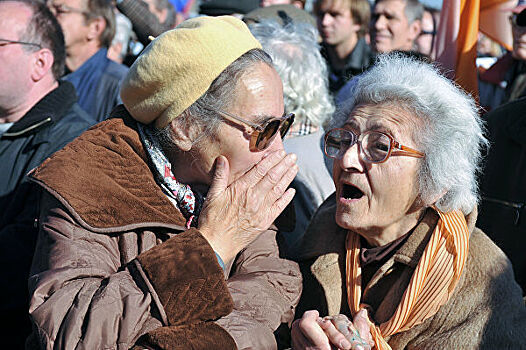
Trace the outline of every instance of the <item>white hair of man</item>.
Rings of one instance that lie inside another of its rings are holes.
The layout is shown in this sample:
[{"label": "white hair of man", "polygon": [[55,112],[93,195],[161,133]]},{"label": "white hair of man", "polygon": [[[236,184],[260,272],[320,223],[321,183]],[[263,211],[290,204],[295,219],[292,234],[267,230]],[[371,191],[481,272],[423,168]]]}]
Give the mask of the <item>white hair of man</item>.
[{"label": "white hair of man", "polygon": [[476,178],[477,173],[480,169],[481,149],[489,144],[483,134],[483,124],[474,100],[453,82],[440,74],[437,68],[430,64],[395,53],[379,55],[373,68],[363,74],[355,85],[350,98],[339,107],[332,124],[337,127],[343,125],[354,107],[361,104],[377,104],[391,106],[410,111],[421,119],[412,135],[416,143],[416,149],[426,154],[418,174],[421,200],[427,204],[432,204],[433,199],[439,198],[434,205],[443,212],[460,209],[465,215],[473,210],[478,201],[478,188]]},{"label": "white hair of man", "polygon": [[285,113],[294,113],[296,117],[296,123],[300,123],[306,120],[310,121],[312,125],[318,127],[323,125],[326,120],[332,116],[335,108],[328,89],[328,76],[326,62],[321,56],[318,41],[318,30],[309,24],[300,22],[290,22],[284,26],[273,20],[266,20],[252,24],[249,27],[252,33],[261,44],[263,48],[272,58],[274,66],[283,82]]}]

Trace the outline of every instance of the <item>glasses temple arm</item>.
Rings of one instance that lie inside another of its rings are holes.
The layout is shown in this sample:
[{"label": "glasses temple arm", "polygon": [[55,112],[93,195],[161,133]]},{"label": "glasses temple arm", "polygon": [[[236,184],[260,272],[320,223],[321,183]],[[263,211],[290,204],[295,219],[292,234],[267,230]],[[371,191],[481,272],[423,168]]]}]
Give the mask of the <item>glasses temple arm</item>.
[{"label": "glasses temple arm", "polygon": [[222,115],[228,118],[230,118],[247,125],[251,127],[256,130],[261,131],[261,127],[258,125],[246,120],[232,114],[228,113],[227,112],[218,110],[217,112]]}]

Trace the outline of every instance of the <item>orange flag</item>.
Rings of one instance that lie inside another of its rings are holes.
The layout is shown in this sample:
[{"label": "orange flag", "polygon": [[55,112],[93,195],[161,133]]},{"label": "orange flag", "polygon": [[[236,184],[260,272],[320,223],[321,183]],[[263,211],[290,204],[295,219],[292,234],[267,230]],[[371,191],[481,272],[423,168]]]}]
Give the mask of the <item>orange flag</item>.
[{"label": "orange flag", "polygon": [[518,0],[444,0],[441,13],[435,49],[436,60],[442,65],[446,75],[455,81],[469,93],[478,98],[477,76],[475,63],[478,32],[479,30],[508,49],[512,47],[511,25],[508,19],[512,9],[516,4]]}]

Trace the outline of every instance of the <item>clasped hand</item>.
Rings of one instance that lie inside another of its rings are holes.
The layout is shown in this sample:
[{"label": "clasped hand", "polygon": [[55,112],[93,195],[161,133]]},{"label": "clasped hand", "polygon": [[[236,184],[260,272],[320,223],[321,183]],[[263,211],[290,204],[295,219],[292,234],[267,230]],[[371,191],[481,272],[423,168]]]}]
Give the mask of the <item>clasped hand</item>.
[{"label": "clasped hand", "polygon": [[295,350],[330,350],[334,349],[355,350],[371,350],[374,346],[367,318],[367,311],[363,309],[356,314],[352,322],[343,314],[321,318],[316,310],[306,311],[302,317],[293,323],[291,332],[292,342],[292,348]]}]

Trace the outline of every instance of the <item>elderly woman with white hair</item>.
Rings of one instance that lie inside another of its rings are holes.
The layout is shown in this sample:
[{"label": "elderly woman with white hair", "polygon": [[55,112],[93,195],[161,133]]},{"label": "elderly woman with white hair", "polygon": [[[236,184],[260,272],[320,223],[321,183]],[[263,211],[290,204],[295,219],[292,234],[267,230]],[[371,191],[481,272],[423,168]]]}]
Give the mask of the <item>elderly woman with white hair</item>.
[{"label": "elderly woman with white hair", "polygon": [[[395,349],[524,349],[526,342],[526,313],[520,288],[515,282],[509,260],[483,232],[475,227],[478,199],[476,177],[482,148],[486,143],[474,101],[429,64],[392,54],[379,57],[375,66],[360,78],[350,99],[325,137],[325,154],[334,160],[333,177],[337,191],[319,209],[306,233],[300,264],[304,277],[304,290],[296,315],[300,318],[292,326],[292,344],[294,349],[316,348],[331,349],[331,345],[343,349]],[[354,325],[345,317],[354,317]]]},{"label": "elderly woman with white hair", "polygon": [[317,39],[319,35],[317,29],[310,23],[298,20],[299,14],[293,20],[290,16],[284,25],[273,19],[266,19],[249,25],[251,32],[260,42],[267,53],[272,57],[274,65],[283,82],[284,106],[286,113],[294,113],[296,119],[284,141],[284,150],[298,155],[298,173],[291,186],[296,189],[294,203],[296,222],[293,232],[282,232],[287,244],[287,256],[295,258],[298,254],[297,249],[300,245],[307,226],[316,210],[335,189],[329,170],[325,165],[323,150],[324,125],[331,117],[335,109],[328,87],[327,68],[326,63],[321,55]]}]

